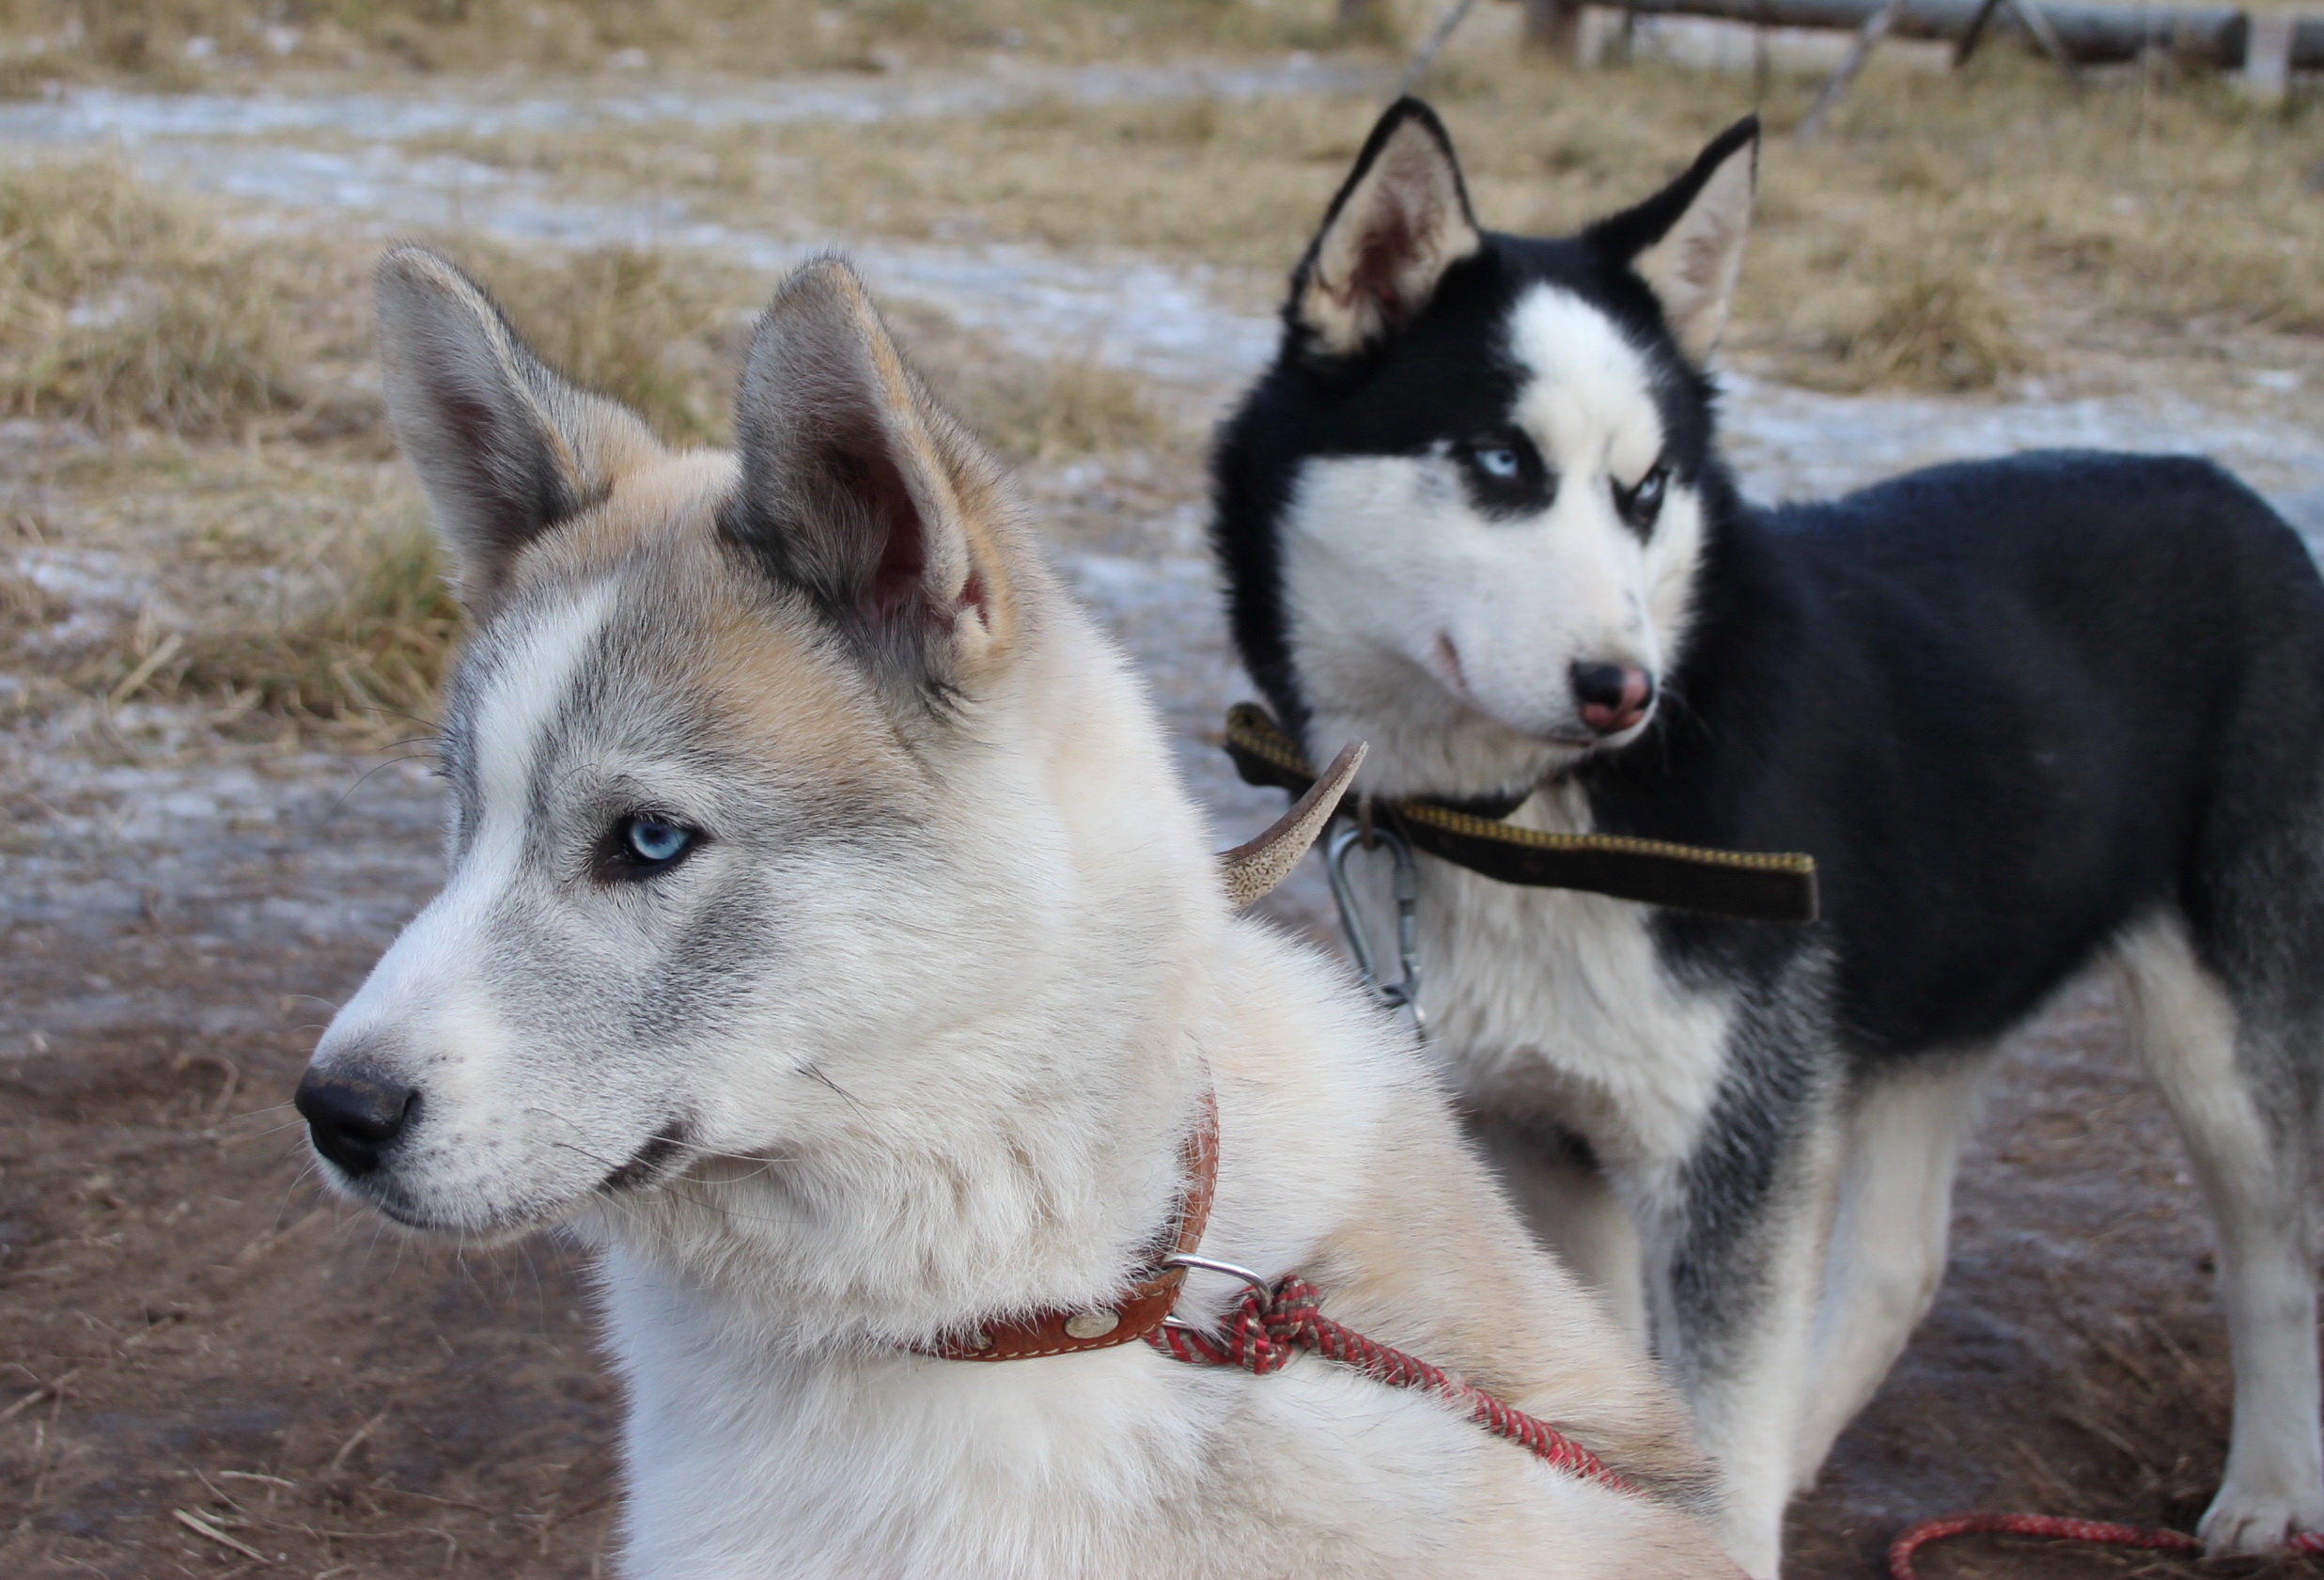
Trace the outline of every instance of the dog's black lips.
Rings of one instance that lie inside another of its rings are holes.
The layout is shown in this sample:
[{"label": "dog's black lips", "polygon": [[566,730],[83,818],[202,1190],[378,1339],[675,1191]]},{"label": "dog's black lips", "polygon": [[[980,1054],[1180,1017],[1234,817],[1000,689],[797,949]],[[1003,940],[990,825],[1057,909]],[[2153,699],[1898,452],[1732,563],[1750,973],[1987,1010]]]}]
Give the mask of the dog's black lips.
[{"label": "dog's black lips", "polygon": [[652,1135],[625,1162],[609,1171],[598,1187],[600,1194],[615,1194],[643,1188],[656,1183],[669,1172],[671,1164],[683,1152],[687,1145],[683,1124],[674,1124]]}]

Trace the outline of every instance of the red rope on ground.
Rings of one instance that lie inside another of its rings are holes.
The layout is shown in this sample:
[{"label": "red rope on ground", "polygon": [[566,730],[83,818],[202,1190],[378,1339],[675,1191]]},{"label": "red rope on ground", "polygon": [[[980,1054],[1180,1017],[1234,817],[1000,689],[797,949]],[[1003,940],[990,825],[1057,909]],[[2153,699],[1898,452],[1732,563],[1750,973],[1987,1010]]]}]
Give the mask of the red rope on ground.
[{"label": "red rope on ground", "polygon": [[1281,1369],[1298,1350],[1307,1349],[1390,1385],[1433,1391],[1462,1407],[1474,1422],[1528,1450],[1560,1471],[1587,1478],[1622,1493],[1636,1491],[1588,1449],[1545,1423],[1410,1354],[1369,1338],[1319,1314],[1318,1291],[1304,1280],[1293,1275],[1279,1282],[1270,1296],[1252,1290],[1227,1315],[1217,1336],[1167,1324],[1146,1335],[1147,1343],[1176,1359],[1192,1364],[1238,1365],[1260,1376]]},{"label": "red rope on ground", "polygon": [[[1917,1550],[1930,1542],[1963,1534],[1982,1532],[2058,1539],[2200,1555],[2204,1544],[2192,1536],[2173,1530],[2075,1518],[2020,1513],[1975,1511],[1923,1520],[1906,1528],[1894,1539],[1889,1549],[1890,1580],[1918,1580],[1912,1560]],[[2324,1553],[2324,1534],[2303,1532],[2285,1544],[2289,1552],[2309,1555]]]}]

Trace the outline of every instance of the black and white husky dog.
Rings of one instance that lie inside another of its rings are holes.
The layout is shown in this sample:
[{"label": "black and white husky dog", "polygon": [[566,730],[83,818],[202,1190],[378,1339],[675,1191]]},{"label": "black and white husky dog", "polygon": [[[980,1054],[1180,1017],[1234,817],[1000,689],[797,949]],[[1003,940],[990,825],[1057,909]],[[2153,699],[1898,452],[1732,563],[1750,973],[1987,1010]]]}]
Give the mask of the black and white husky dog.
[{"label": "black and white husky dog", "polygon": [[2324,1523],[2307,1174],[2324,1011],[2324,587],[2298,537],[2244,486],[2201,459],[2055,452],[1922,471],[1833,502],[1765,510],[1743,502],[1718,455],[1707,373],[1740,260],[1755,183],[1756,123],[1731,128],[1663,192],[1570,238],[1534,239],[1480,230],[1441,122],[1409,99],[1381,119],[1293,276],[1280,355],[1220,435],[1215,524],[1235,634],[1251,673],[1316,762],[1364,739],[1370,793],[1492,806],[1519,825],[1815,855],[1824,917],[1809,927],[1709,917],[1577,893],[1509,886],[1420,857],[1425,1008],[1449,1076],[1534,1225],[1609,1294],[1673,1366],[1730,1481],[1730,1549],[1757,1576],[1776,1572],[1782,1513],[1897,1356],[1941,1279],[1956,1156],[1994,1044],[2085,966],[2123,967],[2136,1039],[2179,1120],[2217,1219],[2237,1386],[2227,1474],[2202,1530],[2214,1551],[2261,1550]]}]

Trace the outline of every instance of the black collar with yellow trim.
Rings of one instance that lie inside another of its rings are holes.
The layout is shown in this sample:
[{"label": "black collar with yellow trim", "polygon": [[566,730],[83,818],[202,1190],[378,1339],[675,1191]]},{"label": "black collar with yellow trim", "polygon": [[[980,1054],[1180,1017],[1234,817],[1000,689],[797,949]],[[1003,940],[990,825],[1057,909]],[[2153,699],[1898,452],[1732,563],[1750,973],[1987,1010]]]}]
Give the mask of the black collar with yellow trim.
[{"label": "black collar with yellow trim", "polygon": [[[1815,859],[1804,853],[1732,852],[1615,835],[1552,833],[1521,828],[1434,801],[1375,802],[1372,815],[1391,823],[1412,847],[1499,882],[1586,891],[1637,902],[1750,919],[1807,923],[1819,915]],[[1246,783],[1303,793],[1317,778],[1296,743],[1257,703],[1241,703],[1229,711],[1224,745]]]}]

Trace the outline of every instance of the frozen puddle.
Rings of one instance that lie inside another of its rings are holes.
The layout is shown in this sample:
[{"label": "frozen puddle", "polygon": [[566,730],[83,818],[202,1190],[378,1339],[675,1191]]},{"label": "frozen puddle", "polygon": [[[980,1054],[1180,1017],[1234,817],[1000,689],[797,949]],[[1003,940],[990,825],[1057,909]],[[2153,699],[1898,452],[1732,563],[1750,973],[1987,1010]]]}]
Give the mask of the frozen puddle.
[{"label": "frozen puddle", "polygon": [[2324,546],[2324,444],[2302,427],[2223,412],[2167,394],[2054,400],[2022,399],[1995,401],[1888,395],[1835,397],[1730,373],[1724,376],[1723,424],[1729,454],[1752,496],[1774,501],[1823,498],[1918,466],[2055,446],[2196,453],[2215,458],[2269,497],[2315,546]]},{"label": "frozen puddle", "polygon": [[353,220],[383,240],[416,229],[472,231],[515,246],[682,248],[712,254],[772,277],[834,245],[842,247],[883,292],[923,301],[968,327],[1001,332],[1039,355],[1103,360],[1174,384],[1207,389],[1239,382],[1260,364],[1273,342],[1273,321],[1221,308],[1204,274],[1135,258],[1081,262],[1019,244],[923,244],[746,230],[698,218],[680,201],[665,198],[602,203],[560,196],[539,172],[511,171],[450,155],[408,156],[391,143],[351,151],[267,142],[161,139],[131,150],[139,171],[158,183],[233,198],[255,207],[255,223],[300,227]]},{"label": "frozen puddle", "polygon": [[448,132],[577,131],[600,126],[663,122],[711,127],[829,121],[863,125],[889,119],[981,114],[1042,97],[1096,104],[1208,97],[1230,101],[1321,93],[1388,93],[1396,78],[1393,70],[1329,63],[1299,53],[1271,64],[1023,66],[997,55],[985,71],[781,77],[745,85],[725,77],[699,85],[619,87],[582,84],[553,93],[530,92],[521,78],[418,86],[399,94],[275,91],[163,95],[81,88],[50,100],[0,104],[0,144],[117,142],[126,147],[185,137],[278,137],[305,132],[396,141]]}]

